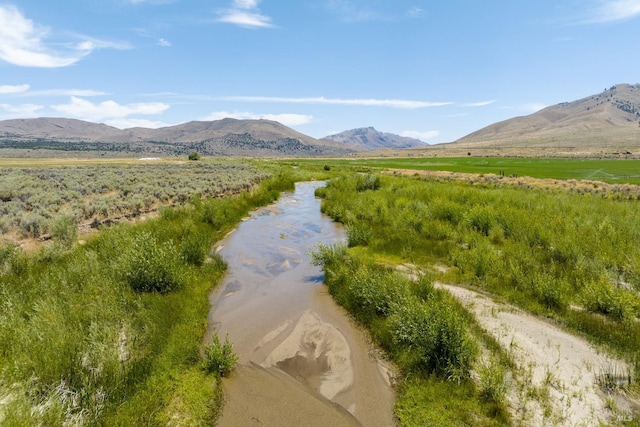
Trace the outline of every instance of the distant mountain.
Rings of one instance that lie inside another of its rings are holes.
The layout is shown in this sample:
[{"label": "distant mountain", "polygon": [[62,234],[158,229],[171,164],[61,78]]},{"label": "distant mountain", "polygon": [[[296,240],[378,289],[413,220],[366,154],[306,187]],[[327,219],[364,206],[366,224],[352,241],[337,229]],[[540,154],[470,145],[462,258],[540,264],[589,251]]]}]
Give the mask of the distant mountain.
[{"label": "distant mountain", "polygon": [[91,151],[131,153],[136,154],[183,155],[195,150],[204,155],[229,156],[302,156],[342,154],[353,150],[334,142],[317,140],[287,127],[277,122],[266,120],[246,120],[226,119],[215,121],[194,121],[184,124],[156,129],[140,128],[133,128],[121,130],[110,126],[72,119],[54,118],[37,118],[0,121],[0,148],[25,149],[40,149],[62,151]]},{"label": "distant mountain", "polygon": [[340,143],[348,147],[363,151],[371,151],[381,149],[397,149],[421,147],[425,147],[427,144],[419,140],[411,138],[405,137],[390,133],[384,133],[378,131],[372,127],[365,127],[346,131],[325,137],[321,140],[327,140]]},{"label": "distant mountain", "polygon": [[572,102],[566,102],[548,107],[528,116],[514,118],[493,124],[470,134],[449,145],[450,146],[462,145],[472,147],[489,146],[499,148],[504,146],[517,147],[556,147],[573,149],[577,151],[605,149],[614,150],[640,150],[640,85],[618,84],[600,93]]}]

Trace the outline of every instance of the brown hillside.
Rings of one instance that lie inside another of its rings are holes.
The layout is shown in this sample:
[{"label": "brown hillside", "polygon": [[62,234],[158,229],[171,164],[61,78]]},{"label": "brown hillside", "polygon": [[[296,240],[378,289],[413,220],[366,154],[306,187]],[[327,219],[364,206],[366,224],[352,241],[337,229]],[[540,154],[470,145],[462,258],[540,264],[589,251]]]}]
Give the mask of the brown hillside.
[{"label": "brown hillside", "polygon": [[529,148],[552,149],[577,152],[618,151],[640,151],[640,85],[619,84],[608,89],[599,94],[590,96],[573,102],[567,102],[548,107],[528,116],[514,118],[493,124],[470,134],[451,144],[447,144],[449,148]]}]

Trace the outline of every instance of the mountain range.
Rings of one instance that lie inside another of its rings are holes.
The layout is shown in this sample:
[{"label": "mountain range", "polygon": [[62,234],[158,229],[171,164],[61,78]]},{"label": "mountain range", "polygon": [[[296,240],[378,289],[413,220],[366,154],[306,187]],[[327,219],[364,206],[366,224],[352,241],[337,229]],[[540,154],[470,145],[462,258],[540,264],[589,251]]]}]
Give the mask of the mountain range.
[{"label": "mountain range", "polygon": [[368,151],[380,149],[401,149],[408,148],[425,147],[426,143],[419,140],[390,133],[381,132],[372,127],[366,127],[346,131],[324,137],[323,140],[327,140],[341,143],[346,146],[364,151]]},{"label": "mountain range", "polygon": [[377,131],[374,127],[359,128],[316,139],[270,120],[238,120],[229,118],[215,121],[195,121],[157,129],[139,128],[119,129],[107,125],[62,118],[17,119],[0,121],[0,148],[22,151],[26,149],[55,152],[87,152],[114,155],[185,155],[193,151],[210,156],[246,156],[251,157],[344,155],[360,151],[412,149],[435,151],[444,150],[451,154],[457,149],[464,153],[506,154],[543,154],[550,151],[574,154],[588,154],[612,152],[640,152],[640,85],[617,84],[600,93],[572,102],[565,102],[545,108],[531,115],[513,118],[490,125],[451,143],[428,146],[419,140]]},{"label": "mountain range", "polygon": [[268,120],[247,120],[225,119],[214,121],[196,121],[157,129],[139,128],[120,129],[102,124],[62,118],[38,118],[34,119],[19,119],[0,121],[0,148],[53,150],[58,151],[94,151],[160,155],[182,155],[195,151],[205,155],[220,156],[303,156],[343,154],[352,151],[341,144],[329,141],[320,141],[289,128],[277,122]]}]

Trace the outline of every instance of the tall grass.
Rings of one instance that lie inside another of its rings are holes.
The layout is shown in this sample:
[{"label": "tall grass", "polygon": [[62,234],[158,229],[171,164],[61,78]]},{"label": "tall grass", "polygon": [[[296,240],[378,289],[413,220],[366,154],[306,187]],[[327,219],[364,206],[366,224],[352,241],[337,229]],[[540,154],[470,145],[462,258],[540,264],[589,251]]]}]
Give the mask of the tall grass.
[{"label": "tall grass", "polygon": [[[336,301],[354,315],[356,319],[370,330],[374,339],[395,361],[405,379],[400,388],[401,397],[396,412],[403,425],[460,425],[473,419],[475,425],[500,425],[509,419],[504,413],[495,416],[492,405],[482,404],[482,392],[475,387],[470,377],[478,351],[475,338],[472,334],[472,319],[447,292],[434,288],[432,279],[428,276],[421,276],[418,281],[411,281],[404,275],[382,266],[344,245],[339,244],[331,246],[320,246],[312,255],[314,262],[322,267],[325,273],[325,282]],[[444,398],[432,398],[438,410],[431,408],[427,410],[413,406],[431,392],[447,388],[462,397],[454,409],[438,407]]]},{"label": "tall grass", "polygon": [[[640,352],[640,224],[637,220],[638,200],[606,199],[598,195],[574,193],[560,189],[549,190],[512,186],[499,186],[419,178],[381,176],[375,189],[363,187],[363,175],[354,173],[333,179],[316,194],[324,198],[321,210],[346,226],[350,250],[342,249],[346,261],[339,263],[331,261],[339,253],[324,252],[326,280],[336,299],[367,325],[404,368],[413,373],[417,369],[446,377],[463,378],[469,367],[467,352],[447,352],[452,347],[464,348],[462,337],[469,326],[455,316],[449,302],[430,296],[426,307],[408,285],[389,285],[397,279],[381,279],[385,274],[365,264],[347,273],[339,273],[352,264],[351,254],[364,254],[380,263],[413,263],[423,268],[439,264],[453,267],[440,280],[470,284],[504,297],[527,310],[553,318],[581,332],[592,340],[631,358]],[[499,375],[493,378],[485,373],[480,398],[499,404],[502,400]],[[405,413],[406,396],[401,393],[397,413]]]},{"label": "tall grass", "polygon": [[[209,305],[207,295],[225,270],[225,264],[218,256],[209,253],[209,247],[253,208],[274,200],[281,191],[293,188],[293,180],[281,175],[264,182],[252,191],[228,198],[202,200],[177,208],[166,208],[158,218],[134,226],[125,224],[103,231],[85,245],[67,249],[61,245],[29,256],[13,245],[0,248],[0,413],[0,424],[10,426],[39,425],[167,425],[178,419],[185,425],[209,425],[215,418],[221,402],[216,377],[206,369],[201,350]],[[211,221],[208,212],[225,212]]]}]

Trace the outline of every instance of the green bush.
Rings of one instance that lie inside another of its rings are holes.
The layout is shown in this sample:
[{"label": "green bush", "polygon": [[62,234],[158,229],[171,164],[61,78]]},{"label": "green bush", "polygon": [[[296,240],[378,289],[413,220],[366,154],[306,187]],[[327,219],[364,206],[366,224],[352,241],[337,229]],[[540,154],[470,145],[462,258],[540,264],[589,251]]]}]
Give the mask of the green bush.
[{"label": "green bush", "polygon": [[179,289],[184,286],[186,279],[185,266],[178,250],[172,241],[161,242],[152,234],[148,232],[142,232],[133,237],[130,246],[122,256],[122,263],[124,271],[124,277],[133,290],[140,292],[155,292],[166,293]]},{"label": "green bush", "polygon": [[211,241],[211,236],[204,232],[199,232],[195,230],[192,230],[183,238],[180,247],[180,251],[183,259],[189,264],[197,266],[201,266],[205,261],[209,252]]},{"label": "green bush", "polygon": [[373,237],[373,234],[370,227],[366,223],[358,221],[354,221],[349,223],[345,225],[345,231],[347,236],[348,242],[349,247],[362,246],[367,246],[370,242]]},{"label": "green bush", "polygon": [[377,175],[369,173],[370,174],[358,175],[356,182],[356,191],[360,192],[368,190],[378,190],[380,187],[380,179]]},{"label": "green bush", "polygon": [[62,216],[55,220],[51,228],[52,235],[57,242],[66,248],[70,248],[77,241],[78,229],[75,219],[69,216]]},{"label": "green bush", "polygon": [[398,362],[408,372],[422,371],[457,380],[467,378],[477,349],[466,331],[468,326],[454,300],[443,291],[435,290],[431,279],[426,275],[414,284],[401,274],[352,255],[344,245],[320,246],[312,255],[314,263],[323,267],[327,284],[331,293],[339,304],[345,307],[361,323],[371,328],[373,334],[386,349],[396,356]]},{"label": "green bush", "polygon": [[206,371],[219,377],[223,377],[227,375],[235,368],[238,358],[238,356],[233,351],[233,347],[226,336],[224,343],[220,343],[219,337],[214,333],[212,336],[212,343],[205,346],[204,353],[204,366]]},{"label": "green bush", "polygon": [[414,300],[407,301],[398,307],[391,319],[390,327],[394,342],[404,349],[401,353],[405,363],[414,369],[423,369],[428,372],[435,372],[449,379],[459,380],[468,377],[472,362],[476,353],[475,345],[466,332],[464,320],[451,307],[449,303],[441,299],[435,299],[425,303]]}]

